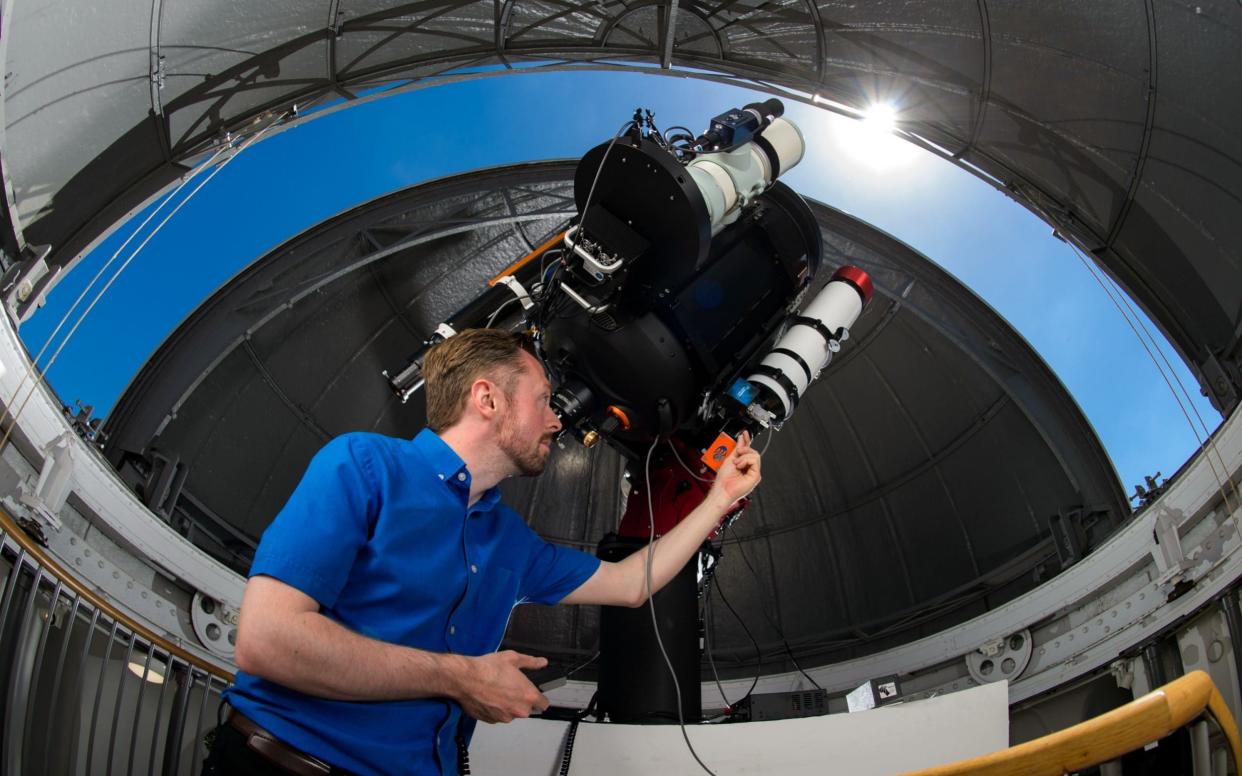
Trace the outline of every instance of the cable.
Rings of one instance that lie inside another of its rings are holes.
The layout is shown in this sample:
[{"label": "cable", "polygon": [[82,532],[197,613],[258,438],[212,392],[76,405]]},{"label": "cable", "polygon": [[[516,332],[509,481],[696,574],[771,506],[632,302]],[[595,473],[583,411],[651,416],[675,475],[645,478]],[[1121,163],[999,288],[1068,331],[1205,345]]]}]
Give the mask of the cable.
[{"label": "cable", "polygon": [[[669,442],[669,446],[678,462],[688,474],[701,482],[709,483],[714,481],[714,477],[710,478],[703,477],[693,471],[680,456],[670,437]],[[767,437],[765,437],[765,441],[763,449],[759,451],[761,456],[765,454],[772,437],[776,433],[774,429],[769,428]]]},{"label": "cable", "polygon": [[583,233],[585,228],[585,219],[597,184],[605,164],[607,158],[612,148],[625,131],[637,123],[633,120],[629,120],[619,128],[610,141],[601,159],[584,203],[582,213],[582,217],[579,223],[579,234]]},{"label": "cable", "polygon": [[506,301],[495,309],[487,321],[485,328],[491,328],[497,317],[501,312],[513,303],[520,301],[516,296]]},{"label": "cable", "polygon": [[570,724],[567,730],[564,744],[562,754],[561,766],[558,772],[559,776],[568,776],[570,767],[576,734],[580,721],[575,719]]},{"label": "cable", "polygon": [[775,428],[769,427],[768,429],[768,433],[765,439],[764,447],[760,452],[761,457],[766,454],[767,449],[770,444],[772,439],[776,433]]},{"label": "cable", "polygon": [[592,663],[600,659],[600,652],[597,648],[595,652],[585,663],[580,663],[573,668],[565,671],[565,678],[568,679]]},{"label": "cable", "polygon": [[[817,689],[823,689],[799,664],[782,630],[768,614],[766,608],[761,607],[765,617],[781,639],[787,654],[798,671]],[[745,554],[742,542],[739,538],[737,545],[738,551],[744,562],[757,582],[763,582]]]},{"label": "cable", "polygon": [[663,136],[666,142],[672,142],[668,135],[675,130],[681,130],[693,140],[694,136],[693,132],[689,128],[682,125],[674,125],[664,129]]},{"label": "cable", "polygon": [[[1105,293],[1136,336],[1171,393],[1200,447],[1217,483],[1226,510],[1232,513],[1235,508],[1230,504],[1224,481],[1228,481],[1236,500],[1242,508],[1242,497],[1211,434],[1205,440],[1192,420],[1186,405],[1193,409],[1206,433],[1206,426],[1194,405],[1193,400],[1171,365],[1168,370],[1173,379],[1163,369],[1139,329],[1146,333],[1166,364],[1167,360],[1155,340],[1142,323],[1142,318],[1132,309],[1134,320],[1127,313],[1118,297],[1130,305],[1128,297],[1117,285],[1116,294],[1101,277],[1097,267],[1072,240],[1073,230],[1060,223],[1060,219],[1045,211],[1045,219],[1054,225],[1074,254]],[[1209,452],[1214,454],[1224,470],[1224,479],[1218,469]],[[1185,406],[1172,381],[1177,382],[1186,398]]]},{"label": "cable", "polygon": [[698,475],[682,460],[675,446],[670,438],[668,441],[669,446],[678,462],[693,478],[702,482],[709,483],[714,481],[714,478],[706,478]]},{"label": "cable", "polygon": [[119,277],[149,242],[160,230],[196,193],[251,145],[259,140],[273,127],[287,116],[287,112],[277,117],[260,131],[240,144],[236,151],[222,162],[162,219],[150,234],[146,236],[108,280],[78,317],[45,366],[38,370],[36,380],[25,397],[18,406],[16,411],[9,413],[7,409],[5,414],[13,419],[0,441],[0,449],[3,449],[8,442],[21,414],[46,374],[87,316]]},{"label": "cable", "polygon": [[[737,706],[752,695],[762,674],[763,661],[761,649],[745,624],[730,605],[729,609],[750,638],[756,652],[757,670],[751,686],[744,695],[735,702],[730,702],[724,690],[717,671],[711,648],[711,633],[714,628],[714,608],[711,597],[711,588],[709,587],[705,601],[705,643],[708,659],[716,686],[727,708],[726,715],[732,712]],[[721,598],[729,605],[721,591]]]},{"label": "cable", "polygon": [[[779,634],[782,644],[785,644],[785,653],[789,655],[790,662],[794,663],[794,667],[817,689],[823,689],[817,681],[808,673],[801,666],[794,655],[794,650],[789,645],[789,639],[785,638],[785,634],[768,615],[765,610],[764,615],[768,620],[769,625],[773,626],[777,634]],[[700,482],[712,482],[712,480],[701,477],[692,471],[691,467],[686,466],[686,462],[682,461],[682,457],[678,453],[676,447],[670,439],[667,446],[672,449],[674,458],[677,458],[677,463],[681,463],[684,470],[692,477]],[[739,539],[738,544],[738,552],[750,571],[750,575],[754,575],[756,581],[759,581],[759,572],[755,570],[754,566],[750,565],[750,561],[741,547],[741,542]],[[768,433],[768,437],[765,438],[763,451],[759,452],[760,456],[764,456],[768,451],[768,447],[776,433],[775,428],[769,428]],[[718,676],[715,681],[720,692],[720,697],[724,698],[725,703],[729,703],[729,699],[724,697],[724,690],[720,688],[720,679]],[[746,633],[750,637],[750,641],[755,643],[755,652],[760,653],[759,642],[755,642],[755,637],[750,635],[749,629],[746,629]],[[715,664],[712,660],[712,653],[708,648],[708,663],[712,663],[712,673],[715,674]],[[750,695],[750,692],[754,692],[754,684],[751,684],[750,691],[745,695]],[[746,627],[739,616],[738,621],[744,629]],[[760,657],[760,668],[763,667],[763,658]],[[725,534],[729,530],[729,526],[725,525]],[[725,598],[723,590],[719,597]],[[757,676],[754,681],[758,683],[759,678]],[[729,611],[733,611],[733,607],[729,606]],[[738,617],[737,612],[734,612],[734,617]],[[728,605],[728,600],[725,600],[725,605]]]},{"label": "cable", "polygon": [[663,643],[658,624],[654,602],[652,579],[652,567],[655,545],[655,534],[654,511],[650,478],[650,466],[652,455],[660,440],[658,436],[652,443],[646,456],[644,486],[648,502],[650,531],[645,570],[646,593],[655,637],[670,675],[673,680],[677,698],[678,723],[685,742],[694,759],[704,771],[712,776],[717,776],[701,759],[694,748],[686,730],[682,706],[682,697],[680,685],[674,667]]},{"label": "cable", "polygon": [[[1154,339],[1151,348],[1137,329],[1142,320],[1136,317],[1138,324],[1130,318],[1101,278],[1097,276],[1094,269],[1076,247],[1071,246],[1080,260],[1105,292],[1131,328],[1164,381],[1188,424],[1200,448],[1204,450],[1204,456],[1218,485],[1218,490],[1226,509],[1230,514],[1237,508],[1231,504],[1224,483],[1228,482],[1237,502],[1242,506],[1242,495],[1239,494],[1238,487],[1228,472],[1228,468],[1211,435],[1202,436],[1192,420],[1186,405],[1198,413],[1185,387],[1171,368],[1168,375],[1157,361],[1152,351],[1152,346],[1164,357]],[[1170,373],[1186,396],[1185,404],[1174,388],[1170,377]],[[1210,453],[1214,453],[1223,471],[1219,471]],[[1119,295],[1124,299],[1125,295],[1118,290]]]},{"label": "cable", "polygon": [[762,674],[763,661],[762,656],[762,651],[757,641],[744,621],[732,606],[725,595],[718,577],[715,581],[715,589],[719,594],[721,599],[750,639],[755,650],[758,667],[750,689],[735,703],[739,704],[749,698],[756,688],[759,678]]},{"label": "cable", "polygon": [[[26,383],[34,373],[38,362],[52,344],[56,336],[97,282],[130,243],[163,208],[192,180],[203,170],[210,166],[230,146],[225,144],[182,179],[180,183],[158,203],[146,217],[130,234],[94,275],[56,325],[38,352],[27,364],[22,378],[14,392],[14,398],[26,387]],[[0,426],[10,417],[11,407],[6,407],[0,418]],[[156,227],[155,232],[159,232],[162,223]],[[46,366],[40,376],[47,371]]]},{"label": "cable", "polygon": [[[599,179],[607,159],[613,147],[619,138],[631,127],[636,126],[636,122],[631,119],[621,126],[608,143],[602,156],[583,204],[581,216],[578,226],[578,232],[580,236],[585,235],[585,220]],[[563,274],[566,260],[562,259],[558,267],[558,271],[548,283],[543,296],[538,318],[539,329],[543,328],[555,289],[560,286],[555,286]]]},{"label": "cable", "polygon": [[[1147,324],[1136,308],[1133,301],[1110,276],[1104,275],[1110,285],[1114,287],[1117,296],[1122,300],[1143,333],[1163,362],[1167,371],[1186,399],[1186,404],[1194,415],[1205,437],[1200,439],[1198,432],[1195,436],[1198,443],[1214,452],[1226,475],[1226,479],[1234,493],[1235,501],[1242,506],[1242,496],[1235,481],[1228,474],[1228,467],[1219,451],[1213,436],[1197,407],[1190,393],[1160,347],[1153,333],[1147,328]],[[1194,432],[1195,426],[1192,421],[1191,427]],[[1150,348],[1147,355],[1152,356]],[[1229,502],[1224,498],[1227,508]],[[1183,407],[1183,415],[1187,414]]]},{"label": "cable", "polygon": [[[717,687],[726,704],[732,706],[737,704],[730,703],[722,688],[711,651],[710,644],[710,626],[705,630],[708,658]],[[758,644],[745,624],[728,603],[719,587],[717,582],[717,589],[721,591],[721,596],[750,638],[755,648],[760,672],[762,668],[762,654]],[[678,462],[689,475],[702,482],[712,482],[712,479],[701,477],[692,470],[680,456],[676,447],[670,438],[669,446]],[[797,662],[787,641],[781,634],[787,652],[791,660],[798,669],[816,688],[823,689],[801,667]],[[761,455],[765,454],[775,430],[769,429]],[[750,689],[738,702],[739,703],[750,695],[757,684],[759,674],[757,674]],[[710,587],[705,607],[710,613]],[[739,541],[739,552],[741,552],[741,546]],[[744,553],[742,560],[746,561]],[[724,529],[727,533],[728,526]],[[777,628],[779,634],[781,629]]]},{"label": "cable", "polygon": [[463,735],[459,729],[455,738],[455,743],[457,750],[457,769],[459,776],[469,776],[471,772],[469,761],[469,751]]},{"label": "cable", "polygon": [[[535,341],[537,350],[543,361],[542,333],[554,302],[555,293],[561,283],[567,262],[562,250],[562,258],[556,265],[551,279],[544,282],[544,288],[541,294],[538,307],[528,319],[538,333]],[[632,119],[621,126],[609,142],[602,157],[583,205],[578,227],[580,236],[584,233],[585,219],[597,184],[607,158],[617,140],[632,126],[636,126],[636,122]],[[541,262],[541,280],[546,277]]]},{"label": "cable", "polygon": [[548,278],[548,260],[551,255],[556,255],[559,261],[561,256],[563,256],[563,250],[558,247],[553,247],[544,252],[540,259],[540,267],[539,282],[541,286],[546,285]]},{"label": "cable", "polygon": [[732,705],[728,699],[719,677],[712,653],[711,634],[714,624],[714,615],[711,604],[710,587],[704,600],[704,637],[705,649],[716,687],[726,707],[726,715],[732,709]]}]

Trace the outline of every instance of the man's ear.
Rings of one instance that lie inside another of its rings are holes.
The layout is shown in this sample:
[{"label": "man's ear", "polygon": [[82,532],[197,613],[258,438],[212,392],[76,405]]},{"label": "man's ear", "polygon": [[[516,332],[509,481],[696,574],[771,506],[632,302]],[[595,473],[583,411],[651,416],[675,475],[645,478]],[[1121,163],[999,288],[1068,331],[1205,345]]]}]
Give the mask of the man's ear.
[{"label": "man's ear", "polygon": [[470,393],[470,403],[473,409],[482,417],[489,420],[499,412],[502,399],[499,386],[485,378],[478,378],[472,383]]}]

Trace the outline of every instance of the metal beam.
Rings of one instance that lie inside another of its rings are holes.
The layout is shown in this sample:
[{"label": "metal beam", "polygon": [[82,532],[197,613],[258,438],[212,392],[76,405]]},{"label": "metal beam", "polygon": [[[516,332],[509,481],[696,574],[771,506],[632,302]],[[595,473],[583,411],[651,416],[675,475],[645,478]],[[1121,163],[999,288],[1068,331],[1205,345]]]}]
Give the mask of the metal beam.
[{"label": "metal beam", "polygon": [[[860,357],[869,367],[876,380],[889,396],[917,440],[926,458],[924,463],[917,467],[924,470],[931,469],[935,475],[949,507],[949,511],[954,517],[962,537],[964,546],[970,560],[972,573],[975,578],[980,577],[980,568],[973,541],[960,509],[938,463],[944,456],[944,452],[932,450],[916,419],[910,413],[908,408],[901,400],[888,378],[871,357],[864,352]],[[977,422],[953,442],[950,446],[957,447],[962,436],[970,435],[983,426]],[[892,482],[885,484],[885,491],[893,491],[899,486]],[[912,478],[903,475],[897,479],[903,484]],[[988,410],[985,414],[993,418],[996,414]],[[1008,396],[1003,396],[998,402],[1007,401]]]},{"label": "metal beam", "polygon": [[[26,248],[26,244],[16,202],[16,196],[7,165],[8,151],[5,129],[7,122],[4,107],[7,101],[7,77],[0,77],[0,184],[4,188],[0,191],[3,201],[0,206],[0,271],[6,270],[19,261]],[[0,10],[0,61],[7,68],[8,59],[7,52],[13,13],[14,0],[4,0]]]},{"label": "metal beam", "polygon": [[349,99],[346,92],[340,89],[338,71],[336,65],[337,41],[341,34],[340,16],[343,13],[340,8],[340,0],[330,0],[329,5],[327,23],[325,31],[327,40],[325,70],[328,82],[336,92]]},{"label": "metal beam", "polygon": [[165,57],[161,52],[160,40],[162,20],[162,0],[152,0],[149,36],[149,66],[151,111],[150,120],[165,160],[170,164],[175,161],[171,146],[170,124],[165,116],[161,93],[165,85]]},{"label": "metal beam", "polygon": [[958,159],[973,149],[981,132],[987,107],[990,100],[993,63],[993,57],[990,22],[986,0],[977,0],[980,22],[982,52],[983,58],[980,90],[978,96],[978,107],[974,118],[969,136],[965,144],[954,156]]},{"label": "metal beam", "polygon": [[1146,109],[1143,130],[1132,173],[1125,197],[1104,241],[1104,250],[1111,250],[1123,227],[1141,185],[1152,137],[1156,111],[1158,56],[1157,58],[1156,23],[1154,17],[1153,0],[1145,0],[1144,4],[1147,32],[1149,61],[1147,70]]},{"label": "metal beam", "polygon": [[320,426],[307,411],[291,399],[279,383],[272,375],[253,348],[248,337],[239,344],[241,348],[263,382],[290,412],[309,430],[325,443],[331,439],[333,435]]},{"label": "metal beam", "polygon": [[671,68],[676,28],[679,0],[669,0],[666,9],[664,37],[661,49],[661,67],[666,70]]},{"label": "metal beam", "polygon": [[[806,0],[809,15],[812,20],[815,32],[816,46],[816,77],[818,84],[822,87],[827,64],[827,43],[823,20],[817,3],[813,0]],[[724,52],[722,47],[722,57]]]}]

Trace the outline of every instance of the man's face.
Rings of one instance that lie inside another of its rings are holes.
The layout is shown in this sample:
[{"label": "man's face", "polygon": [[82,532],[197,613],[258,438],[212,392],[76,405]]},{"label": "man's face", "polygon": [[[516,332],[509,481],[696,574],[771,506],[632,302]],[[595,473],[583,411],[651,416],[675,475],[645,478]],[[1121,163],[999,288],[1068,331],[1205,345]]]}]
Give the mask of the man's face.
[{"label": "man's face", "polygon": [[562,428],[559,420],[550,407],[551,387],[538,360],[523,351],[521,368],[512,380],[512,388],[507,397],[507,410],[500,419],[498,445],[510,459],[519,473],[526,476],[538,475],[544,470],[553,437]]}]

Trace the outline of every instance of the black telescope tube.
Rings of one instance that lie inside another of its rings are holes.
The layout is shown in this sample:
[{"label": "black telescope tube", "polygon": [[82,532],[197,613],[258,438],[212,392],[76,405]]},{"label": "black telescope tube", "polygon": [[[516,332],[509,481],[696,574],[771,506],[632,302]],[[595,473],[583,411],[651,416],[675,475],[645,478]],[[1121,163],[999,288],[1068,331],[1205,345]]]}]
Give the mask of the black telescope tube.
[{"label": "black telescope tube", "polygon": [[750,103],[743,108],[746,110],[753,110],[763,117],[762,127],[770,123],[770,119],[780,118],[784,112],[784,107],[782,102],[776,98],[771,98],[762,102]]},{"label": "black telescope tube", "polygon": [[[496,282],[441,323],[456,333],[468,328],[484,326],[493,313],[503,305],[515,299],[516,290],[505,283]],[[400,372],[387,378],[390,386],[403,402],[422,384],[422,361],[427,349],[446,338],[434,332],[410,358]],[[534,285],[539,282],[540,262],[535,259],[518,268],[511,274],[529,296]]]}]

